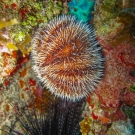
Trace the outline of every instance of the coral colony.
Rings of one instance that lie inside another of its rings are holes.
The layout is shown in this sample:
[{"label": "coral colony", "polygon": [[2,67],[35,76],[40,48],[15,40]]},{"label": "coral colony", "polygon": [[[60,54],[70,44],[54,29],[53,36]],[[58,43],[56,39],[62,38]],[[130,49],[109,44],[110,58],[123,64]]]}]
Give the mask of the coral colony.
[{"label": "coral colony", "polygon": [[135,0],[46,0],[0,0],[0,135],[113,135],[117,134],[122,135],[135,135],[135,13]]},{"label": "coral colony", "polygon": [[57,17],[56,19],[52,20],[36,33],[32,41],[32,48],[33,70],[37,73],[38,77],[45,86],[53,93],[57,96],[62,98],[74,100],[76,99],[80,99],[88,95],[96,87],[102,76],[104,68],[103,63],[104,60],[101,51],[101,47],[97,44],[99,43],[95,40],[95,36],[93,30],[87,25],[76,21],[75,17],[62,15],[64,16]]}]

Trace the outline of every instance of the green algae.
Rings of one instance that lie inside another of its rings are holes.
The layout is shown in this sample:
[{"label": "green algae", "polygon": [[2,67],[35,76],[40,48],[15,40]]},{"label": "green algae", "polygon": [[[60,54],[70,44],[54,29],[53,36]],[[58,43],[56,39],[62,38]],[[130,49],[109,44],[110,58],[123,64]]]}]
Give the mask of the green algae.
[{"label": "green algae", "polygon": [[25,0],[23,1],[19,0],[15,0],[14,2],[9,0],[5,0],[1,2],[0,8],[1,12],[0,17],[2,20],[3,16],[4,16],[6,20],[10,20],[14,18],[16,18],[19,22],[19,24],[15,26],[13,26],[9,29],[8,30],[10,34],[10,36],[14,42],[18,43],[19,42],[25,40],[26,35],[30,34],[30,35],[34,33],[34,32],[37,28],[42,26],[42,25],[50,20],[60,14],[63,8],[62,2],[58,0],[55,1],[51,0],[42,1],[38,0],[33,1],[31,0]]}]

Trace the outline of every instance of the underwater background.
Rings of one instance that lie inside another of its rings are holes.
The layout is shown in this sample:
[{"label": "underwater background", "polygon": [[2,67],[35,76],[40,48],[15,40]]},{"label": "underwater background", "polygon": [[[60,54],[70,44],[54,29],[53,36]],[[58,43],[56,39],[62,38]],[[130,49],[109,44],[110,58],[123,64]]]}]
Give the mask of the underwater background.
[{"label": "underwater background", "polygon": [[116,135],[135,135],[135,0],[46,0],[0,0],[0,135]]}]

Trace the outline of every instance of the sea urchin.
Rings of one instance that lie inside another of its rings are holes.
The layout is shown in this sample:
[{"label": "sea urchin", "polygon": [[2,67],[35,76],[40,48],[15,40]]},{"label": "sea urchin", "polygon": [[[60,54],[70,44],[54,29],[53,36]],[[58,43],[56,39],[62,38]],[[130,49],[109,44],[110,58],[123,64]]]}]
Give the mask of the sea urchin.
[{"label": "sea urchin", "polygon": [[42,28],[36,32],[31,44],[32,44],[32,50],[33,68],[41,82],[53,93],[57,96],[62,98],[67,99],[73,100],[80,99],[86,96],[92,91],[93,91],[95,87],[101,78],[103,74],[104,67],[103,63],[104,59],[102,55],[101,48],[95,38],[94,32],[90,26],[77,21],[75,17],[63,15],[56,18],[52,20],[48,23]]}]

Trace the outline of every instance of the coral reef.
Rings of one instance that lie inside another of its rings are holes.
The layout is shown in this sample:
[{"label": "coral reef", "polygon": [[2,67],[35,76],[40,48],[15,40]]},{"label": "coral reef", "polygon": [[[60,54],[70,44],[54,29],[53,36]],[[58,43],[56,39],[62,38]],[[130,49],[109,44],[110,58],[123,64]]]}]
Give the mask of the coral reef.
[{"label": "coral reef", "polygon": [[[8,124],[10,125],[12,121],[16,121],[15,120],[16,107],[23,108],[23,107],[31,105],[34,101],[36,102],[39,97],[38,94],[39,93],[42,89],[39,83],[37,83],[35,75],[32,71],[31,68],[31,62],[29,61],[20,68],[14,75],[14,76],[8,79],[7,78],[5,82],[4,80],[5,85],[0,91],[0,119],[1,123],[0,124],[0,128],[1,128],[6,125],[4,124]],[[37,92],[38,90],[38,93]]]},{"label": "coral reef", "polygon": [[[109,45],[106,41],[107,40],[99,39],[99,41],[101,44],[103,51],[103,52],[105,59],[105,72],[104,78],[100,81],[98,86],[94,92],[95,93],[91,93],[87,99],[87,103],[84,110],[83,114],[84,120],[80,123],[81,129],[82,134],[96,134],[100,135],[101,133],[104,134],[115,134],[115,130],[111,129],[110,126],[118,122],[118,127],[120,123],[119,120],[123,121],[123,125],[121,126],[126,126],[125,129],[126,130],[128,125],[124,124],[125,122],[128,118],[133,119],[135,118],[134,110],[135,100],[135,94],[134,89],[135,79],[134,75],[135,63],[135,47],[131,44],[121,44],[114,47],[114,46]],[[124,132],[129,134],[133,134],[132,133],[131,131],[124,131],[124,127],[123,129],[119,129],[119,126],[118,129],[119,134],[124,134]],[[94,123],[98,124],[95,128]],[[96,127],[99,127],[98,130],[96,130]],[[132,131],[134,127],[132,125]],[[117,129],[117,124],[116,127]]]},{"label": "coral reef", "polygon": [[[79,124],[80,119],[81,121],[81,115],[83,108],[84,104],[84,100],[83,100],[76,102],[72,102],[64,100],[62,100],[58,98],[54,98],[53,96],[49,96],[48,93],[44,93],[43,100],[46,99],[46,101],[51,101],[51,103],[47,105],[43,103],[45,102],[41,102],[41,111],[39,111],[33,104],[33,107],[29,108],[30,107],[26,107],[22,110],[23,109],[18,109],[17,114],[16,112],[17,121],[14,126],[14,127],[7,126],[6,129],[6,130],[9,134],[13,134],[17,135],[19,132],[19,134],[28,135],[26,134],[35,135],[39,135],[43,134],[50,135],[77,135],[75,134],[80,135]],[[48,106],[48,113],[46,113],[46,105]]]},{"label": "coral reef", "polygon": [[[82,135],[89,135],[87,134],[94,135],[102,135],[102,134],[112,135],[116,133],[120,134],[121,135],[125,133],[125,135],[127,134],[131,134],[131,135],[135,133],[134,126],[130,121],[133,119],[135,118],[135,112],[134,114],[135,107],[132,106],[122,105],[122,107],[116,109],[112,109],[109,107],[104,107],[100,105],[100,100],[96,94],[94,93],[87,98],[87,104],[86,102],[85,108],[82,115],[83,115],[84,119],[80,122],[80,130],[82,133]],[[122,108],[122,112],[121,110]],[[124,111],[124,115],[123,113]],[[129,119],[130,117],[130,120]]]},{"label": "coral reef", "polygon": [[135,107],[133,106],[127,105],[123,105],[121,108],[124,113],[128,118],[133,119],[135,118]]},{"label": "coral reef", "polygon": [[82,20],[82,22],[88,22],[93,16],[92,15],[92,11],[94,11],[95,0],[73,0],[70,2],[68,2],[69,12],[69,14],[76,16],[76,17],[78,20]]},{"label": "coral reef", "polygon": [[121,99],[120,100],[127,105],[130,105],[131,106],[135,104],[135,92],[130,91],[132,90],[127,89],[126,88],[123,92],[122,96],[120,97]]},{"label": "coral reef", "polygon": [[[0,0],[0,135],[39,135],[43,134],[50,135],[111,135],[117,134],[122,135],[135,135],[135,0],[46,0]],[[94,26],[94,31],[88,23]]]},{"label": "coral reef", "polygon": [[[25,0],[24,1],[18,0],[13,1],[7,0],[3,0],[1,1],[0,10],[0,28],[2,28],[6,26],[14,24],[13,26],[4,28],[5,29],[1,31],[7,31],[8,33],[9,38],[12,42],[11,41],[13,47],[13,45],[22,51],[24,55],[27,54],[29,54],[30,50],[30,38],[28,38],[29,36],[31,37],[37,28],[42,26],[43,24],[47,22],[54,17],[55,17],[62,12],[62,9],[65,14],[68,10],[66,4],[62,5],[62,2],[60,1],[54,0],[56,1],[50,0],[44,1],[34,0],[36,1],[28,0],[29,1]],[[11,19],[16,18],[13,20]]]},{"label": "coral reef", "polygon": [[11,53],[13,54],[9,54],[6,52],[1,52],[0,55],[0,84],[2,84],[5,78],[6,79],[9,75],[10,77],[10,73],[13,72],[16,67],[17,61],[17,57],[18,57],[16,52],[15,51]]},{"label": "coral reef", "polygon": [[57,17],[57,18],[51,21],[36,33],[32,41],[32,50],[33,68],[35,72],[40,80],[50,91],[56,95],[56,96],[73,100],[79,99],[87,96],[89,92],[93,91],[95,87],[98,83],[103,75],[104,67],[103,63],[104,59],[102,55],[101,48],[95,38],[93,30],[88,25],[77,22],[75,18],[71,16],[64,16]]},{"label": "coral reef", "polygon": [[5,29],[7,27],[11,27],[13,25],[18,24],[18,21],[16,19],[12,19],[14,20],[6,21],[4,20],[0,21],[0,41],[1,51],[0,52],[12,53],[12,51],[18,50],[18,49],[11,40],[10,38],[9,40],[8,31],[2,29]]},{"label": "coral reef", "polygon": [[24,56],[29,54],[31,50],[30,46],[27,44],[29,44],[31,40],[31,36],[30,35],[26,35],[26,38],[24,39],[25,40],[18,43],[15,43],[12,39],[11,37],[10,39],[9,32],[6,30],[2,32],[0,32],[0,44],[2,47],[1,48],[1,52],[4,52],[12,54],[13,51],[16,51],[21,50]]},{"label": "coral reef", "polygon": [[97,135],[102,132],[103,128],[104,130],[107,129],[101,122],[102,121],[93,120],[93,118],[89,116],[90,117],[86,116],[88,117],[84,117],[84,118],[80,123],[80,127],[81,129],[80,130],[82,134],[83,135],[90,135],[88,134],[93,135],[97,134]]},{"label": "coral reef", "polygon": [[[98,96],[94,93],[93,93],[87,98],[87,102],[85,106],[84,110],[82,114],[84,118],[80,123],[80,129],[81,127],[80,131],[82,132],[82,135],[89,135],[87,134],[93,135],[97,134],[98,135],[101,133],[106,131],[108,127],[106,126],[109,125],[111,123],[111,119],[106,117],[106,111],[101,107],[100,102]],[[108,111],[109,113],[109,110]]]},{"label": "coral reef", "polygon": [[116,134],[121,135],[134,135],[135,134],[135,130],[134,127],[129,120],[127,121],[121,121],[113,122],[111,126],[107,132],[106,131],[106,135],[112,135]]},{"label": "coral reef", "polygon": [[68,2],[67,1],[63,2],[62,6],[63,5],[62,13],[64,14],[68,14],[69,9],[68,6]]},{"label": "coral reef", "polygon": [[[100,42],[103,49],[103,52],[105,56],[106,61],[105,62],[105,75],[101,82],[101,84],[100,82],[96,91],[95,91],[96,93],[99,97],[100,101],[103,106],[116,108],[120,105],[120,101],[123,100],[127,100],[123,97],[125,99],[121,99],[124,94],[127,95],[126,93],[129,91],[130,91],[130,87],[135,83],[135,78],[131,73],[135,68],[135,46],[133,46],[129,44],[122,44],[115,47],[113,47],[106,43],[107,42],[101,39]],[[133,98],[129,98],[133,100],[129,102],[134,102],[133,104],[135,104],[134,99]],[[125,89],[127,89],[126,92],[124,93]],[[132,93],[133,96],[135,93]],[[130,96],[126,97],[128,98]]]},{"label": "coral reef", "polygon": [[98,0],[95,7],[94,24],[97,31],[98,36],[103,37],[101,38],[106,38],[109,44],[114,45],[116,45],[115,46],[124,42],[127,42],[134,45],[135,40],[134,35],[135,37],[135,29],[134,31],[135,23],[135,14],[134,16],[135,8],[135,4],[134,0],[112,0],[111,2],[108,0],[104,0],[102,1]]},{"label": "coral reef", "polygon": [[[85,119],[84,117],[84,120],[80,122],[81,130],[80,130],[82,133],[82,135],[88,135],[89,134],[94,135],[95,133],[100,131],[101,130],[101,126],[100,128],[101,124],[100,126],[94,122],[92,120],[90,117],[86,117]],[[99,131],[95,131],[96,127],[98,130]]]}]

